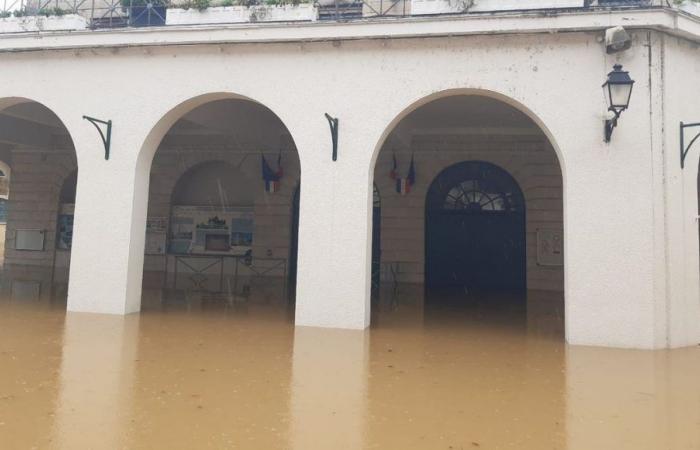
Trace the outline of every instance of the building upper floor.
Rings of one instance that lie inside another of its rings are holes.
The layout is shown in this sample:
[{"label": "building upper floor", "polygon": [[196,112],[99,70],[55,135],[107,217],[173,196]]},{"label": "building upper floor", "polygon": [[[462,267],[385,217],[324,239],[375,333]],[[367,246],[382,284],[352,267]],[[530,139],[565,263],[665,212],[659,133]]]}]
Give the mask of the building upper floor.
[{"label": "building upper floor", "polygon": [[[409,22],[438,22],[442,24],[431,31],[454,32],[444,25],[446,20],[463,19],[483,19],[478,27],[471,21],[472,27],[476,32],[490,33],[507,31],[507,21],[527,20],[527,28],[542,27],[557,31],[569,28],[586,28],[584,17],[593,18],[593,22],[601,24],[600,15],[627,13],[652,13],[662,11],[675,12],[678,17],[691,20],[700,16],[700,2],[696,0],[0,0],[0,49],[22,36],[108,33],[116,31],[149,32],[161,30],[240,28],[250,29],[271,28],[288,30],[286,34],[278,34],[275,39],[294,38],[295,34],[289,30],[308,30],[310,26],[357,24],[349,34],[363,34],[362,24]],[[645,26],[644,19],[633,19],[632,24]],[[308,32],[304,35],[309,38],[323,38]]]}]

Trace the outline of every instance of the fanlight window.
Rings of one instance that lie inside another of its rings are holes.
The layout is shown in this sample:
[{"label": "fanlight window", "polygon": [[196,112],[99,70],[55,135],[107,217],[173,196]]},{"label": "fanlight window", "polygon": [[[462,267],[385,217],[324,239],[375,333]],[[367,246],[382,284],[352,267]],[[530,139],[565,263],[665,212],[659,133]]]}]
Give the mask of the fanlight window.
[{"label": "fanlight window", "polygon": [[502,192],[489,192],[481,187],[478,180],[466,180],[451,188],[447,194],[443,205],[443,209],[448,210],[465,210],[477,212],[480,211],[510,211],[514,210],[512,199],[512,193]]},{"label": "fanlight window", "polygon": [[524,199],[521,191],[516,181],[504,170],[493,164],[480,161],[466,161],[449,167],[439,174],[430,187],[427,199],[427,209],[435,211],[473,213],[517,213],[524,212]]}]

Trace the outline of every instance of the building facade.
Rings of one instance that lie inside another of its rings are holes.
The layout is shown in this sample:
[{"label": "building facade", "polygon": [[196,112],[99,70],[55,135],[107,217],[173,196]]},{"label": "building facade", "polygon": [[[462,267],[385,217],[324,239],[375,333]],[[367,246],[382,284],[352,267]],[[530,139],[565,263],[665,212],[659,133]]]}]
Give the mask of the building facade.
[{"label": "building facade", "polygon": [[[464,10],[458,14],[412,15],[304,22],[192,25],[95,30],[33,31],[1,34],[0,155],[11,171],[5,252],[6,293],[16,296],[43,290],[42,282],[64,282],[70,311],[122,314],[138,312],[151,289],[176,290],[196,287],[271,300],[295,296],[296,325],[363,329],[370,325],[373,285],[392,284],[419,290],[450,278],[470,279],[475,290],[508,285],[526,292],[528,310],[563,311],[566,340],[572,344],[646,348],[678,347],[700,343],[700,270],[698,240],[698,143],[691,147],[681,167],[679,130],[687,146],[696,132],[678,124],[700,122],[700,18],[675,8],[638,2],[592,5],[582,3],[580,7],[509,11]],[[601,86],[616,63],[636,80],[628,108],[621,116],[609,143],[604,141],[603,125],[609,114]],[[629,47],[607,53],[606,29],[625,27]],[[470,240],[468,225],[477,223],[491,234]],[[107,123],[90,124],[83,116],[112,122],[108,145],[102,139]],[[504,219],[472,213],[490,210]],[[451,247],[464,250],[445,259]]]}]

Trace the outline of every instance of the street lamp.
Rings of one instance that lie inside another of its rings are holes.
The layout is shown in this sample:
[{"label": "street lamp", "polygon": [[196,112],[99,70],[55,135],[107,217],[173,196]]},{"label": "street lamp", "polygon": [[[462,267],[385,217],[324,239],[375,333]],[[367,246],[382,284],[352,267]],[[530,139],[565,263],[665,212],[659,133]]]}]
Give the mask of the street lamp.
[{"label": "street lamp", "polygon": [[623,71],[621,64],[614,64],[614,70],[608,74],[607,81],[602,85],[608,106],[608,110],[614,114],[614,117],[605,121],[605,142],[610,142],[613,130],[616,126],[621,113],[628,108],[629,103],[634,82],[630,77],[627,71]]}]

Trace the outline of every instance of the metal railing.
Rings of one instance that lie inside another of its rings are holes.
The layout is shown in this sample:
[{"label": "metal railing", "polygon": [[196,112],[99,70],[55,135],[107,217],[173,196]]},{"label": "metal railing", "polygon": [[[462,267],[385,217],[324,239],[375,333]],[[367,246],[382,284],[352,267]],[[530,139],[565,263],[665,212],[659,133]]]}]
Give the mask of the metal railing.
[{"label": "metal railing", "polygon": [[174,275],[171,289],[193,292],[213,293],[224,294],[230,297],[247,297],[250,293],[250,282],[252,278],[263,277],[273,277],[282,280],[281,293],[283,299],[287,295],[287,260],[282,258],[256,258],[246,255],[175,255]]},{"label": "metal railing", "polygon": [[[13,31],[31,31],[57,29],[89,29],[160,26],[168,25],[168,8],[191,10],[189,25],[215,23],[220,24],[262,21],[269,22],[328,20],[341,21],[379,17],[394,17],[457,14],[501,10],[514,3],[497,0],[317,0],[312,4],[313,16],[265,14],[274,9],[291,9],[300,4],[308,4],[309,0],[0,0],[0,18],[14,17],[26,22],[37,21],[69,15],[77,20],[73,24],[57,25],[51,28],[43,24],[39,26],[19,28]],[[659,0],[557,0],[548,0],[545,8],[539,7],[541,0],[522,0],[518,7],[522,10],[534,9],[564,9],[589,8],[595,6],[648,6]],[[203,11],[220,6],[231,7],[226,10],[219,9],[220,16],[213,22],[204,15],[197,15],[196,11]],[[9,31],[0,27],[0,33]],[[228,20],[226,13],[232,14]],[[182,26],[182,22],[172,22]],[[499,4],[505,6],[499,10]],[[241,14],[242,9],[248,13]]]}]

